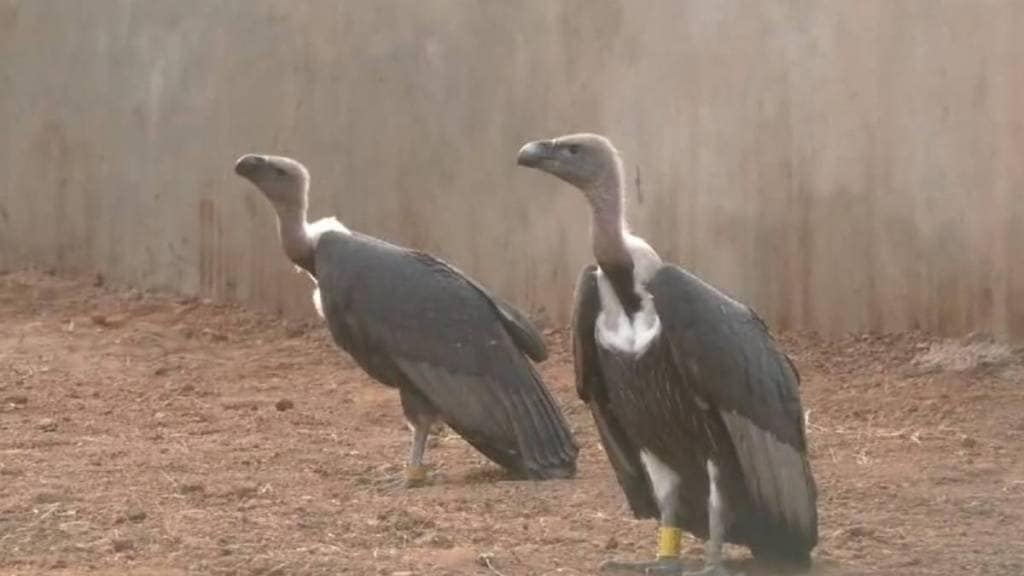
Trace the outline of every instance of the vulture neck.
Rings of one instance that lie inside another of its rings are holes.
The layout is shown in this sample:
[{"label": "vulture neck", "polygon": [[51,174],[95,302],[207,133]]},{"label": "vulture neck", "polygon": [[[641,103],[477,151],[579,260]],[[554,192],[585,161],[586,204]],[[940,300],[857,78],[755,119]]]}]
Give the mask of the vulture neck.
[{"label": "vulture neck", "polygon": [[306,188],[303,188],[300,201],[292,203],[274,202],[274,206],[278,216],[278,228],[280,240],[284,251],[291,261],[315,277],[315,246],[307,228]]},{"label": "vulture neck", "polygon": [[592,207],[592,247],[595,258],[602,271],[608,278],[625,312],[632,317],[641,307],[641,300],[635,289],[633,259],[626,242],[626,225],[624,215],[624,187],[620,168],[615,170],[612,176],[593,186],[586,194]]}]

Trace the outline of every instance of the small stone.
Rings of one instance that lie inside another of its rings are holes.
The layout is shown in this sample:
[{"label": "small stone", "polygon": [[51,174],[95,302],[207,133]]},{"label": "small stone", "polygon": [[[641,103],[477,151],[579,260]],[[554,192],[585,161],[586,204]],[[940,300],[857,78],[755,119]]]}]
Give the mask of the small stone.
[{"label": "small stone", "polygon": [[279,411],[285,411],[294,408],[294,403],[292,400],[285,398],[278,400],[275,404],[275,408]]},{"label": "small stone", "polygon": [[259,407],[259,401],[249,398],[242,398],[240,399],[230,399],[222,401],[222,405],[225,410],[248,410],[246,409],[257,410]]},{"label": "small stone", "polygon": [[450,538],[443,534],[435,533],[425,540],[431,547],[447,549],[453,548],[454,544]]},{"label": "small stone", "polygon": [[93,314],[90,319],[96,324],[103,327],[114,328],[121,326],[128,320],[127,316],[123,314],[108,315],[102,314]]},{"label": "small stone", "polygon": [[606,541],[603,546],[605,550],[615,550],[619,548],[619,543],[615,537],[611,535]]},{"label": "small stone", "polygon": [[23,406],[27,405],[28,401],[28,396],[19,394],[7,396],[3,402],[18,406]]},{"label": "small stone", "polygon": [[305,333],[305,325],[300,323],[292,322],[287,322],[284,327],[285,334],[289,338],[295,338],[303,336]]},{"label": "small stone", "polygon": [[229,494],[239,499],[246,499],[256,497],[259,492],[258,486],[251,484],[243,484],[230,489]]},{"label": "small stone", "polygon": [[16,477],[25,476],[25,470],[21,468],[18,468],[10,466],[0,466],[0,476]]},{"label": "small stone", "polygon": [[868,527],[861,525],[855,525],[850,527],[846,530],[846,534],[850,537],[856,539],[860,539],[870,535],[871,531]]},{"label": "small stone", "polygon": [[493,569],[492,565],[494,561],[494,553],[480,553],[477,557],[477,564],[482,567]]},{"label": "small stone", "polygon": [[50,418],[45,418],[40,420],[37,425],[39,429],[45,432],[52,432],[57,430],[57,423],[54,419]]},{"label": "small stone", "polygon": [[180,494],[184,495],[193,494],[199,494],[205,492],[205,488],[202,484],[197,482],[187,483],[181,484],[177,486],[176,491]]},{"label": "small stone", "polygon": [[56,492],[40,492],[33,497],[33,501],[38,504],[51,504],[67,500],[67,498],[64,494]]},{"label": "small stone", "polygon": [[127,520],[133,523],[139,523],[143,521],[147,518],[147,513],[140,509],[132,509],[127,512],[125,516]]},{"label": "small stone", "polygon": [[223,342],[228,340],[227,335],[221,332],[215,331],[209,328],[205,328],[201,331],[203,335],[212,340],[218,342]]},{"label": "small stone", "polygon": [[112,546],[114,551],[119,553],[135,549],[134,548],[134,543],[132,540],[125,538],[118,538],[112,540]]}]

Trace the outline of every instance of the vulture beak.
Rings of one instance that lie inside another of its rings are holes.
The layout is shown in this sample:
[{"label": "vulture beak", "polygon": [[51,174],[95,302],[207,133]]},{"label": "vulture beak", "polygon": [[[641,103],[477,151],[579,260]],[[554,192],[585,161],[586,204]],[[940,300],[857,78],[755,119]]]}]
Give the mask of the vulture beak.
[{"label": "vulture beak", "polygon": [[521,148],[518,154],[517,161],[518,165],[533,168],[539,168],[544,161],[550,158],[550,154],[555,146],[553,140],[543,140],[528,143]]},{"label": "vulture beak", "polygon": [[264,156],[253,154],[246,154],[237,160],[234,168],[236,173],[240,176],[248,178],[253,175],[256,171],[267,163],[267,158]]}]

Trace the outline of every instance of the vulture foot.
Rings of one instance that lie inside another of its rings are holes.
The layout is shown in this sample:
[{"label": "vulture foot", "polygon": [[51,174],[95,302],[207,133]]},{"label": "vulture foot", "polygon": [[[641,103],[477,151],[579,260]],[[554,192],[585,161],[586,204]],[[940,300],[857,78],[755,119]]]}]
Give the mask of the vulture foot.
[{"label": "vulture foot", "polygon": [[609,561],[603,562],[599,568],[599,572],[603,574],[630,574],[663,575],[680,576],[684,571],[685,566],[679,558],[660,558],[654,561],[642,562],[629,562]]},{"label": "vulture foot", "polygon": [[428,476],[426,467],[421,465],[422,466],[408,466],[405,471],[405,488],[411,488],[420,487],[426,485],[428,482]]}]

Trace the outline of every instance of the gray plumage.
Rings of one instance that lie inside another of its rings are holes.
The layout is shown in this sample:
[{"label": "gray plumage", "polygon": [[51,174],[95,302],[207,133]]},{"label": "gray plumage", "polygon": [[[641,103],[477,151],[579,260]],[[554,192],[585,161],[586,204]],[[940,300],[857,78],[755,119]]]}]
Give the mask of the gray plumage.
[{"label": "gray plumage", "polygon": [[[798,373],[755,313],[678,266],[666,264],[644,240],[629,233],[624,216],[623,170],[620,155],[606,138],[592,134],[578,134],[526,144],[519,153],[519,164],[554,174],[582,191],[592,210],[592,246],[597,265],[588,266],[578,280],[573,320],[573,337],[578,396],[590,407],[606,454],[635,516],[658,519],[664,529],[683,529],[708,540],[708,574],[722,574],[722,543],[728,541],[748,546],[757,557],[805,565],[817,540],[816,488],[808,461]],[[655,565],[611,563],[617,568],[675,570],[679,559],[660,556]]]},{"label": "gray plumage", "polygon": [[608,457],[634,514],[640,518],[659,518],[659,507],[640,458],[640,446],[649,449],[679,474],[685,483],[679,494],[680,521],[685,529],[703,538],[708,538],[708,481],[704,463],[712,458],[720,468],[724,491],[735,517],[726,533],[726,541],[749,546],[757,556],[802,561],[817,542],[816,490],[807,460],[797,374],[786,356],[779,352],[760,319],[748,308],[732,300],[681,268],[666,264],[647,285],[662,325],[663,335],[637,360],[598,346],[592,335],[600,306],[594,265],[585,269],[578,282],[574,326],[578,395],[590,406]]},{"label": "gray plumage", "polygon": [[314,278],[318,287],[313,297],[335,341],[375,380],[398,389],[404,413],[414,432],[407,476],[410,483],[424,481],[423,459],[428,431],[433,421],[442,420],[491,460],[515,473],[534,480],[574,476],[577,450],[567,424],[530,360],[543,361],[548,354],[542,338],[524,315],[448,264],[425,253],[406,249],[349,230],[333,219],[306,223],[309,172],[298,161],[278,156],[245,155],[236,163],[235,172],[253,182],[276,209],[282,247],[290,259]]},{"label": "gray plumage", "polygon": [[526,355],[540,362],[548,354],[539,333],[516,310],[495,298],[447,264],[427,254],[405,249],[356,233],[348,235],[328,232],[321,237],[316,250],[317,277],[324,314],[332,336],[375,380],[402,389],[404,394],[421,397],[447,424],[492,461],[529,478],[557,478],[573,475],[576,450],[567,425]]}]

